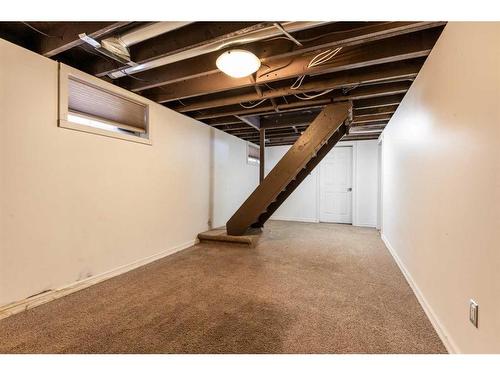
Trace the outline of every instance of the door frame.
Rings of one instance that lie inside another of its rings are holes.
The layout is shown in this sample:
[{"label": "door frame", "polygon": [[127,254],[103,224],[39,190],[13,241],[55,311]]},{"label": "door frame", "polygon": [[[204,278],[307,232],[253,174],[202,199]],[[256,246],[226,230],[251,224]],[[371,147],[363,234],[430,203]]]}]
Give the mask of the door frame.
[{"label": "door frame", "polygon": [[[352,184],[351,207],[351,215],[352,221],[351,225],[355,226],[358,224],[357,215],[357,146],[356,142],[351,141],[347,142],[343,142],[333,147],[351,147],[352,151]],[[321,202],[320,198],[321,190],[320,183],[320,179],[321,169],[319,164],[318,166],[316,176],[316,221],[321,223],[320,218]]]},{"label": "door frame", "polygon": [[377,205],[377,228],[382,235],[383,233],[383,176],[384,152],[384,142],[383,133],[379,136],[377,145],[378,147],[377,151],[378,157],[378,168],[377,172],[378,182],[378,187],[377,198],[378,196]]}]

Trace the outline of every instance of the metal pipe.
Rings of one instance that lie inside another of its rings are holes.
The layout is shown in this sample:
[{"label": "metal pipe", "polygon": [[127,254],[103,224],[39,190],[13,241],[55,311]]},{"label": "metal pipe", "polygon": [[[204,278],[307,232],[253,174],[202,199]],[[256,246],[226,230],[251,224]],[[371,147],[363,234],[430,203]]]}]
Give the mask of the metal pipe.
[{"label": "metal pipe", "polygon": [[125,46],[129,47],[140,42],[177,29],[192,23],[193,22],[172,22],[155,22],[150,24],[143,27],[137,28],[117,37]]},{"label": "metal pipe", "polygon": [[[115,79],[126,75],[140,72],[194,57],[224,49],[230,47],[262,40],[283,35],[282,30],[278,29],[275,25],[272,24],[266,27],[241,33],[234,33],[231,37],[219,39],[178,52],[141,63],[135,66],[109,73],[109,77]],[[291,33],[329,23],[325,21],[316,22],[310,21],[300,21],[296,22],[285,22],[280,25],[287,33]]]},{"label": "metal pipe", "polygon": [[136,28],[128,32],[118,36],[109,37],[101,40],[100,46],[102,49],[98,51],[118,61],[125,60],[128,65],[135,66],[136,64],[130,61],[130,56],[129,47],[133,45],[179,28],[192,23],[190,22],[155,22],[144,26]]}]

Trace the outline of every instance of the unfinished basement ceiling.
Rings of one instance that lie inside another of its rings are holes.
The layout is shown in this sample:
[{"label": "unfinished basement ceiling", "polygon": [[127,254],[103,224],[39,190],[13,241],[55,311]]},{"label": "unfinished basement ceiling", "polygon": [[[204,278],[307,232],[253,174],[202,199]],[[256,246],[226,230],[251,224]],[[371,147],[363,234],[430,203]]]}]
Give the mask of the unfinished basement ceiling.
[{"label": "unfinished basement ceiling", "polygon": [[[342,140],[376,139],[385,127],[418,73],[442,31],[446,22],[272,22],[4,22],[0,22],[0,37],[58,61],[109,81],[211,126],[248,141],[259,144],[259,128],[265,129],[265,146],[293,144],[323,107],[329,103],[350,100],[353,104],[353,120],[349,133]],[[220,55],[231,48],[241,48],[254,53],[263,63],[255,74],[241,78],[231,78],[217,69],[215,62]],[[108,54],[90,44],[94,41],[102,45],[110,43],[124,49],[124,54]],[[80,37],[83,33],[91,38],[86,42]]]}]

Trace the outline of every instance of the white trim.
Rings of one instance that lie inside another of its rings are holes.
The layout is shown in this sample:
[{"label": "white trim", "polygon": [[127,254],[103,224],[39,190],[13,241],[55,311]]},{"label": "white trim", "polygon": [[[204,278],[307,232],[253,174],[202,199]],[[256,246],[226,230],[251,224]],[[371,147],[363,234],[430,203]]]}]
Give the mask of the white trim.
[{"label": "white trim", "polygon": [[315,223],[319,223],[319,220],[316,218],[305,218],[295,217],[277,216],[273,216],[271,220],[293,221],[298,222]]},{"label": "white trim", "polygon": [[382,135],[378,138],[377,147],[377,212],[376,227],[380,232],[382,228],[382,222],[383,200],[382,198],[383,194],[383,180],[382,167],[383,163],[382,158],[383,146]]},{"label": "white trim", "polygon": [[352,173],[351,179],[352,189],[352,195],[351,200],[352,198],[351,207],[352,212],[351,221],[351,225],[356,226],[361,226],[358,221],[358,174],[357,176],[358,170],[358,145],[356,142],[352,142],[352,169],[351,173]]},{"label": "white trim", "polygon": [[101,129],[61,119],[60,118],[59,123],[59,127],[62,128],[74,130],[82,132],[100,135],[108,137],[113,138],[149,145],[152,145],[152,141],[150,139],[144,138],[137,136],[119,133]]},{"label": "white trim", "polygon": [[[256,166],[260,166],[260,152],[259,147],[252,143],[253,142],[246,141],[246,156],[247,164],[250,165]],[[250,155],[250,148],[254,148],[258,150],[259,152],[259,159],[254,160],[254,158],[251,158]]]},{"label": "white trim", "polygon": [[449,333],[441,323],[437,316],[430,305],[427,301],[409,272],[386,237],[381,233],[381,238],[384,243],[409,284],[423,309],[445,347],[450,354],[457,354],[461,353],[456,344],[451,338]]},{"label": "white trim", "polygon": [[315,168],[312,172],[316,171],[316,179],[315,184],[316,187],[315,192],[316,196],[315,198],[316,208],[315,213],[316,218],[316,222],[320,223],[320,179],[321,161]]},{"label": "white trim", "polygon": [[[139,143],[147,145],[152,145],[152,141],[150,121],[150,108],[148,100],[136,94],[101,79],[78,70],[59,62],[58,67],[58,127],[98,135]],[[146,125],[145,137],[120,133],[69,121],[68,117],[70,114],[68,106],[68,88],[70,76],[89,85],[145,107]]]},{"label": "white trim", "polygon": [[198,239],[195,239],[161,252],[141,259],[94,276],[81,280],[75,282],[60,288],[50,290],[38,295],[0,307],[0,320],[20,312],[30,309],[70,294],[132,270],[162,258],[190,247],[198,243]]},{"label": "white trim", "polygon": [[356,222],[356,224],[352,224],[353,226],[360,227],[365,227],[376,228],[376,223],[370,223],[360,222]]}]

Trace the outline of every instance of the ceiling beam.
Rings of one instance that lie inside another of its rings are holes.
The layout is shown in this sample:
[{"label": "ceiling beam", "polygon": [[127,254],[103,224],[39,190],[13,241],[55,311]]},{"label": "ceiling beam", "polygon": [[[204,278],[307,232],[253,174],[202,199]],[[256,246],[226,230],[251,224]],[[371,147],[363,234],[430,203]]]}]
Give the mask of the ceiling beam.
[{"label": "ceiling beam", "polygon": [[351,124],[351,128],[354,128],[368,126],[376,126],[385,125],[387,124],[389,120],[382,120],[380,121],[375,121],[358,124]]},{"label": "ceiling beam", "polygon": [[[360,87],[352,90],[346,95],[336,92],[326,95],[324,99],[317,99],[300,101],[287,104],[278,105],[278,110],[285,110],[323,106],[333,102],[337,102],[351,100],[404,93],[409,89],[410,82],[397,82],[380,85],[369,85]],[[209,111],[193,116],[196,120],[201,120],[226,116],[231,115],[238,115],[261,114],[275,111],[275,107],[271,106],[263,106],[250,109],[240,108],[232,108],[215,112]]]},{"label": "ceiling beam", "polygon": [[49,28],[47,28],[45,32],[52,37],[41,37],[39,48],[37,52],[47,57],[51,57],[72,48],[85,43],[79,38],[79,34],[84,33],[91,37],[96,39],[115,32],[119,29],[131,23],[132,22],[53,22]]},{"label": "ceiling beam", "polygon": [[377,114],[391,114],[395,112],[398,106],[399,105],[389,105],[387,106],[377,107],[361,109],[355,109],[354,108],[353,113],[355,117],[362,117],[369,116]]},{"label": "ceiling beam", "polygon": [[[282,39],[268,40],[245,44],[244,48],[259,56],[264,64],[268,65],[276,59],[288,58],[310,52],[341,46],[350,46],[391,37],[434,27],[443,26],[445,22],[367,22],[365,27],[359,27],[348,30],[338,30],[342,23],[334,23],[330,27],[333,31],[329,33],[325,30],[313,40],[298,47],[289,41]],[[165,85],[180,81],[213,74],[218,72],[215,62],[222,51],[218,51],[190,59],[183,63],[178,63],[161,66],[155,69],[137,74],[137,77],[146,81],[138,81],[125,76],[115,83],[133,91],[141,91],[151,88]]]},{"label": "ceiling beam", "polygon": [[[291,134],[296,133],[293,128],[294,127],[289,127],[287,128],[280,128],[276,129],[266,130],[266,137],[269,136],[275,135],[281,133],[286,133]],[[231,134],[235,134],[244,135],[242,134],[250,135],[254,135],[259,133],[259,132],[253,129],[245,129],[243,130],[234,131],[232,130],[228,130]],[[304,130],[306,127],[300,129],[297,133]]]},{"label": "ceiling beam", "polygon": [[294,126],[309,125],[312,121],[317,116],[319,112],[311,112],[309,113],[305,113],[295,114],[292,116],[288,115],[274,116],[273,117],[261,118],[261,128],[266,129],[274,129],[285,128]]},{"label": "ceiling beam", "polygon": [[164,103],[169,101],[245,87],[269,83],[280,80],[292,78],[306,74],[311,75],[323,74],[375,65],[427,56],[435,43],[441,32],[441,28],[427,30],[416,33],[398,36],[384,40],[343,48],[331,61],[311,68],[307,66],[315,54],[298,56],[293,59],[277,59],[275,65],[271,66],[271,70],[264,66],[259,69],[254,80],[253,76],[236,79],[228,76],[221,72],[163,86],[159,89],[155,89],[144,91],[143,95],[157,102]]},{"label": "ceiling beam", "polygon": [[235,117],[243,122],[257,130],[260,129],[260,120],[258,116],[241,116],[235,115]]},{"label": "ceiling beam", "polygon": [[[268,139],[273,139],[278,137],[289,136],[296,136],[301,134],[299,133],[289,132],[283,131],[283,132],[270,135],[266,134],[265,138]],[[252,134],[237,134],[229,133],[231,134],[247,140],[255,140],[259,138],[259,134],[256,135]]]},{"label": "ceiling beam", "polygon": [[230,131],[247,130],[251,130],[255,129],[245,124],[241,124],[241,125],[232,126],[228,125],[218,126],[212,126],[215,128],[219,130],[226,131]]},{"label": "ceiling beam", "polygon": [[378,139],[381,133],[380,131],[380,133],[376,133],[361,135],[351,135],[349,134],[343,137],[340,141],[348,141],[367,140],[373,140]]},{"label": "ceiling beam", "polygon": [[368,124],[364,124],[355,126],[351,126],[350,128],[352,131],[359,130],[359,131],[375,129],[384,128],[387,124],[387,122],[380,122],[382,123]]},{"label": "ceiling beam", "polygon": [[232,125],[237,124],[241,125],[243,124],[240,120],[233,116],[229,116],[231,117],[214,119],[204,121],[206,124],[214,126]]},{"label": "ceiling beam", "polygon": [[[249,23],[246,28],[240,21],[240,28],[232,30],[227,29],[226,34],[222,34],[220,29],[224,30],[230,22],[221,22],[215,25],[205,22],[199,22],[193,25],[193,30],[184,29],[183,34],[194,34],[202,36],[207,34],[205,28],[210,27],[218,33],[212,39],[202,42],[175,48],[167,48],[164,54],[156,54],[158,58],[184,52],[215,43],[219,41],[232,41],[223,49],[217,48],[213,52],[207,47],[203,54],[179,61],[159,66],[155,68],[133,74],[139,81],[131,77],[122,77],[115,81],[116,84],[135,92],[209,74],[216,72],[216,60],[222,52],[232,47],[243,45],[245,49],[253,51],[256,55],[261,56],[253,46],[258,45],[264,55],[270,52],[269,46],[276,47],[276,43],[285,46],[279,49],[290,52],[290,42],[278,39],[273,42],[263,41],[248,43],[248,41],[255,41],[255,34],[266,30],[270,31],[269,35],[277,36],[281,35],[280,31],[274,26],[273,22]],[[327,24],[327,22],[296,22],[298,28],[308,28],[315,24]],[[171,35],[170,39],[179,39],[178,35]],[[184,39],[181,34],[180,39]]]},{"label": "ceiling beam", "polygon": [[375,83],[389,80],[393,81],[398,80],[410,80],[415,78],[422,66],[424,61],[420,59],[418,60],[406,61],[384,64],[376,66],[334,73],[334,77],[326,78],[318,76],[313,79],[302,84],[299,89],[292,89],[288,86],[283,88],[262,91],[261,96],[254,93],[248,94],[241,94],[230,97],[206,99],[187,105],[174,107],[173,109],[182,113],[191,111],[217,107],[247,102],[273,98],[308,92],[342,88],[348,86],[353,86],[371,83]]},{"label": "ceiling beam", "polygon": [[404,95],[399,94],[397,95],[392,95],[381,97],[372,98],[356,100],[354,102],[354,106],[357,110],[362,109],[390,106],[391,105],[399,105],[404,96]]},{"label": "ceiling beam", "polygon": [[[224,39],[238,32],[257,29],[263,27],[264,23],[250,22],[195,22],[179,29],[168,32],[136,44],[129,48],[132,61],[140,64],[163,56],[175,54],[188,49],[201,46],[219,39]],[[97,59],[87,68],[93,74],[100,77],[118,70],[116,64],[102,59]],[[122,69],[129,66],[123,66],[119,69]]]},{"label": "ceiling beam", "polygon": [[[375,140],[379,138],[380,134],[381,133],[374,133],[376,134],[356,135],[357,136],[348,135],[344,136],[339,142],[357,141],[362,140]],[[296,139],[290,139],[288,140],[280,140],[272,141],[268,143],[266,143],[266,147],[281,146],[287,146],[292,145],[295,143]]]},{"label": "ceiling beam", "polygon": [[[290,115],[284,115],[261,117],[261,128],[270,130],[271,129],[276,129],[307,125],[317,116],[318,112],[313,112],[309,113],[301,113]],[[398,106],[387,106],[385,107],[378,107],[384,110],[381,114],[376,110],[379,108],[367,109],[371,111],[369,115],[361,116],[356,115],[358,110],[354,109],[354,115],[353,126],[360,126],[366,123],[377,123],[386,122],[390,119],[391,115]],[[367,111],[362,113],[368,113]]]},{"label": "ceiling beam", "polygon": [[375,115],[358,117],[355,116],[353,119],[352,124],[359,124],[384,121],[389,121],[391,117],[391,114],[373,114]]},{"label": "ceiling beam", "polygon": [[300,136],[300,134],[295,134],[297,135],[283,136],[274,138],[273,140],[276,142],[296,141]]}]

